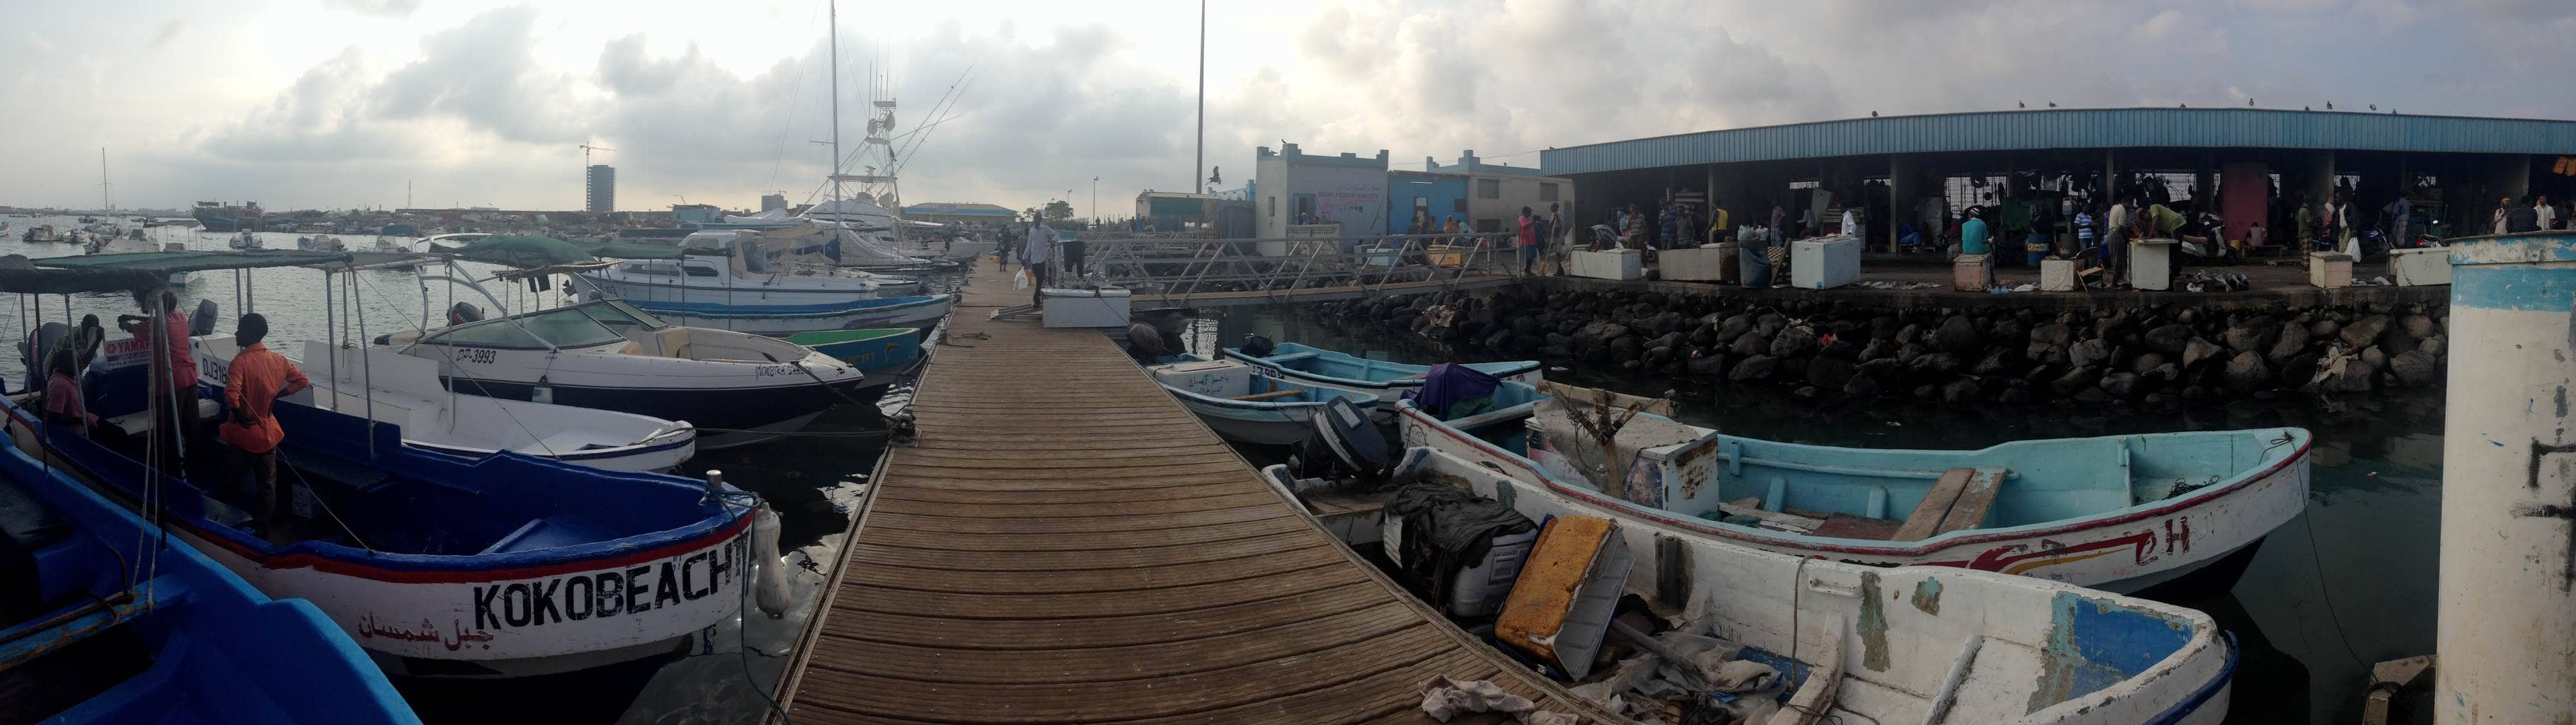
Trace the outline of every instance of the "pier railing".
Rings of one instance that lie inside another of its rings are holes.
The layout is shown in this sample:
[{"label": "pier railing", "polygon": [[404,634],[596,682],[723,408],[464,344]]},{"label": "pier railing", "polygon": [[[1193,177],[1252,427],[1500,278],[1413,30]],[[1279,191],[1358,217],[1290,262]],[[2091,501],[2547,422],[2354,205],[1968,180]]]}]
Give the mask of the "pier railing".
[{"label": "pier railing", "polygon": [[1433,282],[1451,284],[1507,275],[1513,271],[1512,240],[1508,234],[1463,234],[1459,235],[1380,235],[1263,239],[1121,238],[1084,240],[1086,263],[1103,281],[1145,294],[1160,294],[1168,304],[1185,307],[1192,296],[1213,293],[1261,292],[1288,301],[1301,291],[1334,288],[1380,291],[1392,284]]}]

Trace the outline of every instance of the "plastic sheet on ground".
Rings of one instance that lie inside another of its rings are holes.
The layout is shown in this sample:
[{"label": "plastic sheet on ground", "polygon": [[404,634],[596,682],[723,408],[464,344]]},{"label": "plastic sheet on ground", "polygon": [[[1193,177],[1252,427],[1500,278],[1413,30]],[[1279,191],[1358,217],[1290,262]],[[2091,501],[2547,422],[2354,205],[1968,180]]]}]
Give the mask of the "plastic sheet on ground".
[{"label": "plastic sheet on ground", "polygon": [[1580,721],[1575,715],[1540,711],[1532,700],[1504,691],[1497,683],[1486,680],[1455,682],[1444,676],[1436,676],[1422,684],[1422,711],[1437,721],[1446,723],[1460,714],[1483,712],[1499,712],[1513,715],[1519,722],[1534,725],[1578,725]]}]

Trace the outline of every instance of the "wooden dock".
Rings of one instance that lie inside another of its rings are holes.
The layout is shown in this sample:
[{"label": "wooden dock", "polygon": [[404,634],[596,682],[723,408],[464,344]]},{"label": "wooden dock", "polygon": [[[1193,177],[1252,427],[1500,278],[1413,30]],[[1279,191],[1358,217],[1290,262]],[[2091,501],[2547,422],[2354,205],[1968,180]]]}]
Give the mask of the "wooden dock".
[{"label": "wooden dock", "polygon": [[[915,445],[890,448],[853,524],[846,552],[780,686],[795,723],[1291,723],[1432,722],[1419,711],[1421,683],[1437,675],[1460,681],[1494,679],[1552,711],[1608,718],[1462,632],[1317,527],[1097,330],[1045,330],[1034,322],[987,319],[995,308],[1028,302],[1001,274],[979,269],[917,390]],[[1479,716],[1452,722],[1506,722]]]}]

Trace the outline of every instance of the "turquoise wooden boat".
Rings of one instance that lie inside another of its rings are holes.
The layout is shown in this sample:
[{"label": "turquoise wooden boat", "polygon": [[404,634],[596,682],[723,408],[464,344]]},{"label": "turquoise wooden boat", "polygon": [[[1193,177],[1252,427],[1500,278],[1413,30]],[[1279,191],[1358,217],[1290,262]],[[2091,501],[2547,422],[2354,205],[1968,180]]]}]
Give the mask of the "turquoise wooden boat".
[{"label": "turquoise wooden boat", "polygon": [[[1277,374],[1296,381],[1382,395],[1420,386],[1432,366],[1362,358],[1345,353],[1294,343],[1280,343],[1269,356],[1250,356],[1238,348],[1224,348],[1223,357],[1241,360],[1268,369]],[[1543,365],[1537,361],[1510,361],[1504,362],[1469,363],[1465,366],[1508,381],[1535,384],[1541,380]]]},{"label": "turquoise wooden boat", "polygon": [[1377,408],[1381,399],[1373,394],[1305,384],[1273,375],[1265,369],[1233,360],[1187,360],[1148,367],[1155,379],[1220,436],[1233,441],[1264,445],[1287,445],[1304,439],[1313,429],[1312,420],[1332,398],[1347,398],[1364,414]]},{"label": "turquoise wooden boat", "polygon": [[813,331],[790,334],[785,339],[831,356],[864,371],[899,368],[911,365],[920,356],[920,328],[899,328],[858,329]]},{"label": "turquoise wooden boat", "polygon": [[[1626,517],[1682,528],[1770,551],[1872,564],[1953,566],[2035,576],[2123,593],[2155,589],[2178,596],[2230,587],[2265,535],[2303,510],[2309,486],[2309,431],[2283,428],[2017,441],[1973,451],[1870,449],[1796,444],[1725,435],[1647,412],[1634,417],[1607,452],[1574,430],[1567,407],[1525,384],[1504,383],[1484,413],[1447,421],[1400,400],[1396,405],[1403,444],[1427,446],[1486,465]],[[1555,385],[1563,395],[1589,396],[1600,392]]]}]

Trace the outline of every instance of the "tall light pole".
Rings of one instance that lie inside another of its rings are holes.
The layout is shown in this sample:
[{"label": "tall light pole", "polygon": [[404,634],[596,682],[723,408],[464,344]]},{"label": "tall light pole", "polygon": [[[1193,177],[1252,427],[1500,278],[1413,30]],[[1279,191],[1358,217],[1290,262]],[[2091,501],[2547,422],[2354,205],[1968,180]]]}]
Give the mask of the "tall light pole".
[{"label": "tall light pole", "polygon": [[1192,173],[1195,192],[1203,194],[1205,190],[1204,176],[1201,172],[1205,169],[1204,160],[1204,97],[1206,34],[1206,0],[1201,0],[1200,42],[1198,64],[1197,136],[1196,149],[1194,156],[1194,168]]},{"label": "tall light pole", "polygon": [[1093,219],[1091,227],[1095,229],[1100,225],[1100,216],[1098,213],[1098,183],[1101,177],[1095,176],[1093,180]]}]

